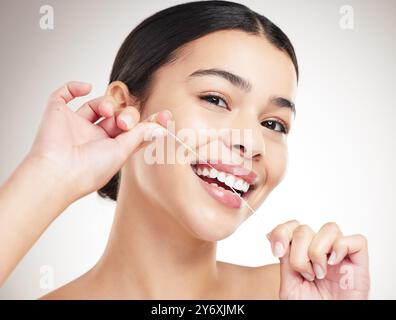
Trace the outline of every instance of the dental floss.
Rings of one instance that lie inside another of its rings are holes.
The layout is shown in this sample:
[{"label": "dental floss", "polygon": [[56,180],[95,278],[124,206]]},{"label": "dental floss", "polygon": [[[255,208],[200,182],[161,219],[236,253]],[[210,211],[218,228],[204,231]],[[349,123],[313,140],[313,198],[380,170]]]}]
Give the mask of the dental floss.
[{"label": "dental floss", "polygon": [[[200,163],[201,161],[205,163],[210,167],[213,169],[216,169],[212,166],[206,161],[199,158],[199,155],[191,148],[180,139],[172,132],[168,130],[167,131],[174,139],[180,143],[187,149],[195,155],[199,159]],[[248,207],[250,210],[252,214],[251,216],[254,216],[259,218],[259,219],[264,225],[267,229],[266,223],[263,220],[258,214],[254,215],[255,211],[248,203],[245,199],[244,199],[237,193],[233,187],[229,186],[234,193],[242,200],[242,204],[241,208]]]}]

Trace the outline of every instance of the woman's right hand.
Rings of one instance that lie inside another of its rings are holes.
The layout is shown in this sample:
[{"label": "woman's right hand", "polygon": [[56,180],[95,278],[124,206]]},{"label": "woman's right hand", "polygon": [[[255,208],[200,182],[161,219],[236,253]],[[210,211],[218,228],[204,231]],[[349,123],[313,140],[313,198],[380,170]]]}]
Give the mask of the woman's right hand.
[{"label": "woman's right hand", "polygon": [[[50,97],[37,134],[30,152],[26,158],[40,164],[41,169],[55,175],[70,201],[74,201],[89,193],[101,188],[122,166],[135,149],[144,141],[144,137],[156,130],[155,135],[166,134],[165,125],[172,115],[167,111],[160,112],[146,121],[139,122],[140,115],[137,109],[131,106],[118,109],[112,97],[106,96],[89,101],[74,112],[66,104],[75,98],[87,95],[91,91],[91,87],[88,83],[74,82],[69,82],[54,92]],[[105,118],[99,122],[95,122],[103,117]]]}]

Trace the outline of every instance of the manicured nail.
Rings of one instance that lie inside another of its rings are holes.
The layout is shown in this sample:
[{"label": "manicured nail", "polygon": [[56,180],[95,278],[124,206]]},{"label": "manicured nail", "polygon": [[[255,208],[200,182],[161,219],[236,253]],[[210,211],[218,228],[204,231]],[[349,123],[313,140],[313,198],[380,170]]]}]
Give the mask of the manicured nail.
[{"label": "manicured nail", "polygon": [[313,268],[317,278],[319,279],[323,279],[325,276],[324,271],[320,265],[316,263],[314,263],[313,266]]},{"label": "manicured nail", "polygon": [[170,120],[172,118],[172,114],[169,110],[165,110],[163,111],[162,112],[162,113],[164,117],[166,120]]},{"label": "manicured nail", "polygon": [[313,281],[315,278],[315,276],[309,273],[305,272],[301,273],[301,274],[305,279],[309,281]]},{"label": "manicured nail", "polygon": [[336,261],[337,258],[335,250],[334,252],[333,250],[328,260],[328,264],[330,265],[334,265]]},{"label": "manicured nail", "polygon": [[171,120],[172,116],[171,112],[167,110],[166,110],[159,112],[156,117],[158,123],[159,123],[165,127],[167,126],[169,120]]},{"label": "manicured nail", "polygon": [[275,242],[274,247],[274,248],[273,252],[275,257],[279,257],[278,258],[283,256],[284,252],[284,247],[282,243],[280,242]]},{"label": "manicured nail", "polygon": [[133,118],[129,115],[123,115],[121,119],[120,117],[120,121],[122,121],[125,125],[127,129],[130,129],[132,125]]},{"label": "manicured nail", "polygon": [[166,129],[162,127],[160,127],[153,129],[153,131],[151,132],[151,136],[153,139],[158,138],[160,138],[166,135],[167,134],[167,130]]}]

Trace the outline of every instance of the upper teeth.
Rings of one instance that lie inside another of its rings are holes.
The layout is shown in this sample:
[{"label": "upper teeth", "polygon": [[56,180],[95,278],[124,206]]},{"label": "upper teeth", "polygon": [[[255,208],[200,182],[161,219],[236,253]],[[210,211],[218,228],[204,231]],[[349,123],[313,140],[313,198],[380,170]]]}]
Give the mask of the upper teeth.
[{"label": "upper teeth", "polygon": [[199,167],[196,169],[196,173],[201,176],[208,176],[211,178],[215,178],[219,181],[224,183],[228,186],[232,188],[240,191],[247,192],[250,186],[247,182],[242,179],[235,177],[234,175],[219,171],[213,168],[209,169],[207,167],[201,168],[203,167]]}]

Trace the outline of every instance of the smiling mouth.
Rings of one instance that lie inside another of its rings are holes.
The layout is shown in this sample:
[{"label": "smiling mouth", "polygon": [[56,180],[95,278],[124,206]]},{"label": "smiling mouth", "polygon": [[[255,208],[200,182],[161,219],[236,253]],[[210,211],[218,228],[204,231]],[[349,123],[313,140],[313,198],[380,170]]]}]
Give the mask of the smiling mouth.
[{"label": "smiling mouth", "polygon": [[192,164],[191,166],[194,172],[200,180],[201,183],[204,188],[210,195],[221,203],[232,208],[241,208],[251,192],[255,188],[254,183],[257,178],[254,173],[245,170],[244,175],[240,173],[239,175],[232,173],[237,170],[241,171],[241,167],[232,165],[218,164],[211,164]]}]

